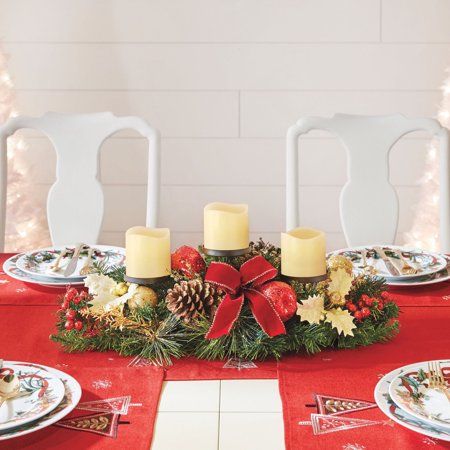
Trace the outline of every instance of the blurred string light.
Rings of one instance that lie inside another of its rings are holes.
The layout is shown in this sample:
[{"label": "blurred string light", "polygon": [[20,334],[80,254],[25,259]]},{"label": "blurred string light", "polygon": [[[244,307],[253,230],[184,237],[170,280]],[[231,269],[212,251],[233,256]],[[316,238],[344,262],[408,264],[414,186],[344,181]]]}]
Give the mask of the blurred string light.
[{"label": "blurred string light", "polygon": [[[42,209],[36,206],[36,198],[33,194],[34,189],[31,183],[29,169],[27,162],[27,145],[23,138],[16,134],[8,139],[8,173],[6,225],[5,249],[11,252],[34,248],[49,245],[49,235]],[[18,113],[14,106],[15,100],[13,82],[7,70],[7,58],[0,47],[0,125],[11,117],[16,117]]]},{"label": "blurred string light", "polygon": [[[438,251],[440,246],[439,233],[439,150],[439,142],[434,140],[427,146],[426,167],[425,174],[421,180],[422,190],[420,200],[416,207],[414,221],[411,229],[406,236],[406,241],[412,245],[429,250]],[[442,87],[443,96],[437,117],[443,127],[450,128],[450,76]]]}]

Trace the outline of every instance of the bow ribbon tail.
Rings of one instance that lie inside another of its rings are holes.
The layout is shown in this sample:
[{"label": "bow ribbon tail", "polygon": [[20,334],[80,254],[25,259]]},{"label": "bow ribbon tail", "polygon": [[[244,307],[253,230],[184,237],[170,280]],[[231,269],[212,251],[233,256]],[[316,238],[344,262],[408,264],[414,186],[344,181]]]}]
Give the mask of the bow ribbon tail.
[{"label": "bow ribbon tail", "polygon": [[274,309],[269,299],[260,292],[253,289],[246,289],[245,294],[249,301],[251,310],[256,320],[264,332],[271,337],[282,334],[286,334],[286,332],[284,324]]},{"label": "bow ribbon tail", "polygon": [[215,314],[215,317],[209,330],[205,337],[208,339],[214,339],[228,334],[233,326],[239,315],[244,301],[244,296],[233,297],[229,294],[227,294],[220,304]]}]

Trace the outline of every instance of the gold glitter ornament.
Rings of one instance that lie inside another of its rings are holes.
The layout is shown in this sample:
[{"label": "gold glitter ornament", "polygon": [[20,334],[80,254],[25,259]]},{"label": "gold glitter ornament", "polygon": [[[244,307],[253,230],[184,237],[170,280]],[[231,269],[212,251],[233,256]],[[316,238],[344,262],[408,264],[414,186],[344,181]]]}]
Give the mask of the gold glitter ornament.
[{"label": "gold glitter ornament", "polygon": [[150,306],[155,307],[158,301],[157,295],[155,291],[149,287],[145,286],[138,286],[131,297],[127,302],[130,309],[132,310],[136,308],[141,308],[145,306]]},{"label": "gold glitter ornament", "polygon": [[119,297],[127,293],[129,285],[128,284],[124,282],[121,282],[111,289],[111,293]]},{"label": "gold glitter ornament", "polygon": [[341,255],[332,255],[328,260],[328,266],[330,270],[331,271],[335,271],[339,269],[343,269],[350,275],[352,274],[353,270],[353,265],[351,261],[347,258]]}]

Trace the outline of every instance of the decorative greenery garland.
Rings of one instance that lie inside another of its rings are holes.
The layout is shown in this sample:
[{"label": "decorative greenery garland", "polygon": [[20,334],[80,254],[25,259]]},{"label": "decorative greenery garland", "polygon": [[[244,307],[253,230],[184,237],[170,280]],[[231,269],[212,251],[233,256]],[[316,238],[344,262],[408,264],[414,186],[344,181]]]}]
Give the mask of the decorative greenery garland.
[{"label": "decorative greenery garland", "polygon": [[[150,288],[124,283],[124,267],[110,267],[96,264],[96,274],[89,276],[86,283],[90,293],[69,288],[61,300],[61,308],[58,312],[57,333],[50,338],[61,344],[66,351],[73,352],[93,350],[103,351],[112,350],[126,356],[137,355],[151,360],[157,364],[166,365],[171,363],[171,358],[193,355],[202,359],[226,359],[234,357],[249,360],[278,359],[287,352],[315,354],[326,348],[353,348],[389,340],[398,333],[398,306],[389,298],[383,278],[367,275],[352,276],[352,263],[342,257],[332,257],[328,262],[328,279],[322,283],[302,284],[276,276],[274,288],[282,291],[281,296],[272,298],[271,303],[280,316],[290,310],[289,318],[284,318],[285,333],[270,338],[255,319],[246,300],[229,334],[215,339],[206,339],[215,311],[226,293],[205,282],[205,272],[212,262],[224,262],[238,269],[244,262],[261,255],[280,272],[280,249],[261,240],[250,245],[250,251],[246,256],[224,258],[206,256],[189,247],[182,247],[172,255],[172,276]],[[295,292],[294,309],[286,300],[290,291]]]}]

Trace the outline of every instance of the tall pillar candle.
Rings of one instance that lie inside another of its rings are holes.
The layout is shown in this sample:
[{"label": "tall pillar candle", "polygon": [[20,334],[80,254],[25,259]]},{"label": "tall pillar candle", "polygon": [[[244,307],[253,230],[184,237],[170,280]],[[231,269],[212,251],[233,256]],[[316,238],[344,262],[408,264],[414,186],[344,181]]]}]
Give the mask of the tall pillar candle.
[{"label": "tall pillar candle", "polygon": [[169,228],[148,228],[141,226],[136,226],[127,230],[126,235],[126,276],[129,281],[137,280],[146,281],[170,275],[171,271],[170,232]]},{"label": "tall pillar candle", "polygon": [[217,202],[206,205],[204,209],[204,244],[205,252],[211,255],[237,255],[247,253],[249,245],[249,230],[248,205],[244,204],[230,204]]},{"label": "tall pillar candle", "polygon": [[304,228],[300,227],[281,234],[281,273],[286,276],[300,279],[306,282],[311,282],[318,281],[325,278],[326,274],[326,247],[325,234],[321,231],[310,228]]}]

